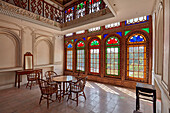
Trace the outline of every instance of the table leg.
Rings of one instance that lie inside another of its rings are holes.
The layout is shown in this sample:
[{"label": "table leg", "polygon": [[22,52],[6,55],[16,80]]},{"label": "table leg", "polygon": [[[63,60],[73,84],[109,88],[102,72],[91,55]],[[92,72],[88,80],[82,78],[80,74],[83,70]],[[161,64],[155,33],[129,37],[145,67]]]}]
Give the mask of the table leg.
[{"label": "table leg", "polygon": [[64,99],[65,89],[65,82],[63,82],[63,97]]},{"label": "table leg", "polygon": [[20,88],[20,75],[18,75],[18,88]]},{"label": "table leg", "polygon": [[15,88],[17,84],[17,74],[16,72],[15,79]]}]

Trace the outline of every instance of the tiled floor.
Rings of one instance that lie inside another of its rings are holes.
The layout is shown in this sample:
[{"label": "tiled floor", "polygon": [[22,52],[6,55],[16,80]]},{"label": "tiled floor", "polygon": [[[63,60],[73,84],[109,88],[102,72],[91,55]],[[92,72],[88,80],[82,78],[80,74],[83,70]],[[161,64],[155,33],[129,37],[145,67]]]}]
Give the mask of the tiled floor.
[{"label": "tiled floor", "polygon": [[[40,96],[40,91],[38,86],[34,86],[31,91],[29,88],[25,89],[25,85],[20,87],[20,89],[16,88],[12,88],[3,90],[0,91],[0,113],[133,113],[133,110],[135,110],[135,90],[109,85],[88,81],[85,88],[85,93],[87,98],[86,102],[83,97],[79,97],[79,106],[76,106],[76,102],[74,101],[69,100],[67,103],[66,98],[60,103],[58,101],[51,103],[49,108],[48,110],[46,104],[46,100],[42,101],[41,105],[38,104]],[[141,111],[144,113],[152,113],[152,103],[144,101],[141,101]],[[55,96],[54,94],[54,98],[55,100]]]}]

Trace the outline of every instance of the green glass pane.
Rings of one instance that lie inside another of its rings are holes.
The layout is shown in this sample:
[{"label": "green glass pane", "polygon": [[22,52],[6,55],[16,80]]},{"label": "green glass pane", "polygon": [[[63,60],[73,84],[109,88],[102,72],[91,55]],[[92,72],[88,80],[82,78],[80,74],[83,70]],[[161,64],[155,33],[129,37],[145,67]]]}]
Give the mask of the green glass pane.
[{"label": "green glass pane", "polygon": [[80,3],[81,8],[83,8],[83,3]]},{"label": "green glass pane", "polygon": [[125,31],[125,36],[131,31],[130,29],[129,31]]},{"label": "green glass pane", "polygon": [[142,30],[147,31],[145,32],[149,33],[149,28],[142,28]]}]

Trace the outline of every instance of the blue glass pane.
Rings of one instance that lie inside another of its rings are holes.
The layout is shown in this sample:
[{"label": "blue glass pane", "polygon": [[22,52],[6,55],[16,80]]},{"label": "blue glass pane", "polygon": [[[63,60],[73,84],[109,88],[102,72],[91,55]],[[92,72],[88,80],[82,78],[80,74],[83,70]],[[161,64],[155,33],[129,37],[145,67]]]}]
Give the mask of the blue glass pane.
[{"label": "blue glass pane", "polygon": [[122,38],[122,32],[117,32],[117,34],[119,34]]},{"label": "blue glass pane", "polygon": [[67,13],[67,11],[64,12]]},{"label": "blue glass pane", "polygon": [[86,40],[86,38],[82,38],[85,40]]},{"label": "blue glass pane", "polygon": [[72,48],[72,44],[68,44],[67,48]]},{"label": "blue glass pane", "polygon": [[149,20],[149,14],[147,17],[147,20]]},{"label": "blue glass pane", "polygon": [[130,40],[130,42],[139,42],[144,41],[143,36],[142,38],[139,34],[138,36],[133,36]]},{"label": "blue glass pane", "polygon": [[72,10],[74,10],[74,7],[72,7]]},{"label": "blue glass pane", "polygon": [[104,38],[109,34],[104,34],[104,37],[102,38]]},{"label": "blue glass pane", "polygon": [[75,39],[75,43],[76,41],[78,39]]}]

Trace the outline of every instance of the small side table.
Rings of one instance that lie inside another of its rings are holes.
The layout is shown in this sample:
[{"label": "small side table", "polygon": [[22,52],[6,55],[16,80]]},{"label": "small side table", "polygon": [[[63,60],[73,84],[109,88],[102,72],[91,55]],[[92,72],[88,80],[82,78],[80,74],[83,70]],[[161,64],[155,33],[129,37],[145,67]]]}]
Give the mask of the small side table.
[{"label": "small side table", "polygon": [[[156,91],[155,86],[147,84],[139,83],[137,83],[136,88],[136,110],[137,112],[140,108],[140,104],[139,99],[142,99],[147,100],[153,102],[153,113],[156,113]],[[152,99],[150,99],[144,98],[139,96],[141,95],[147,97],[152,97]]]}]

